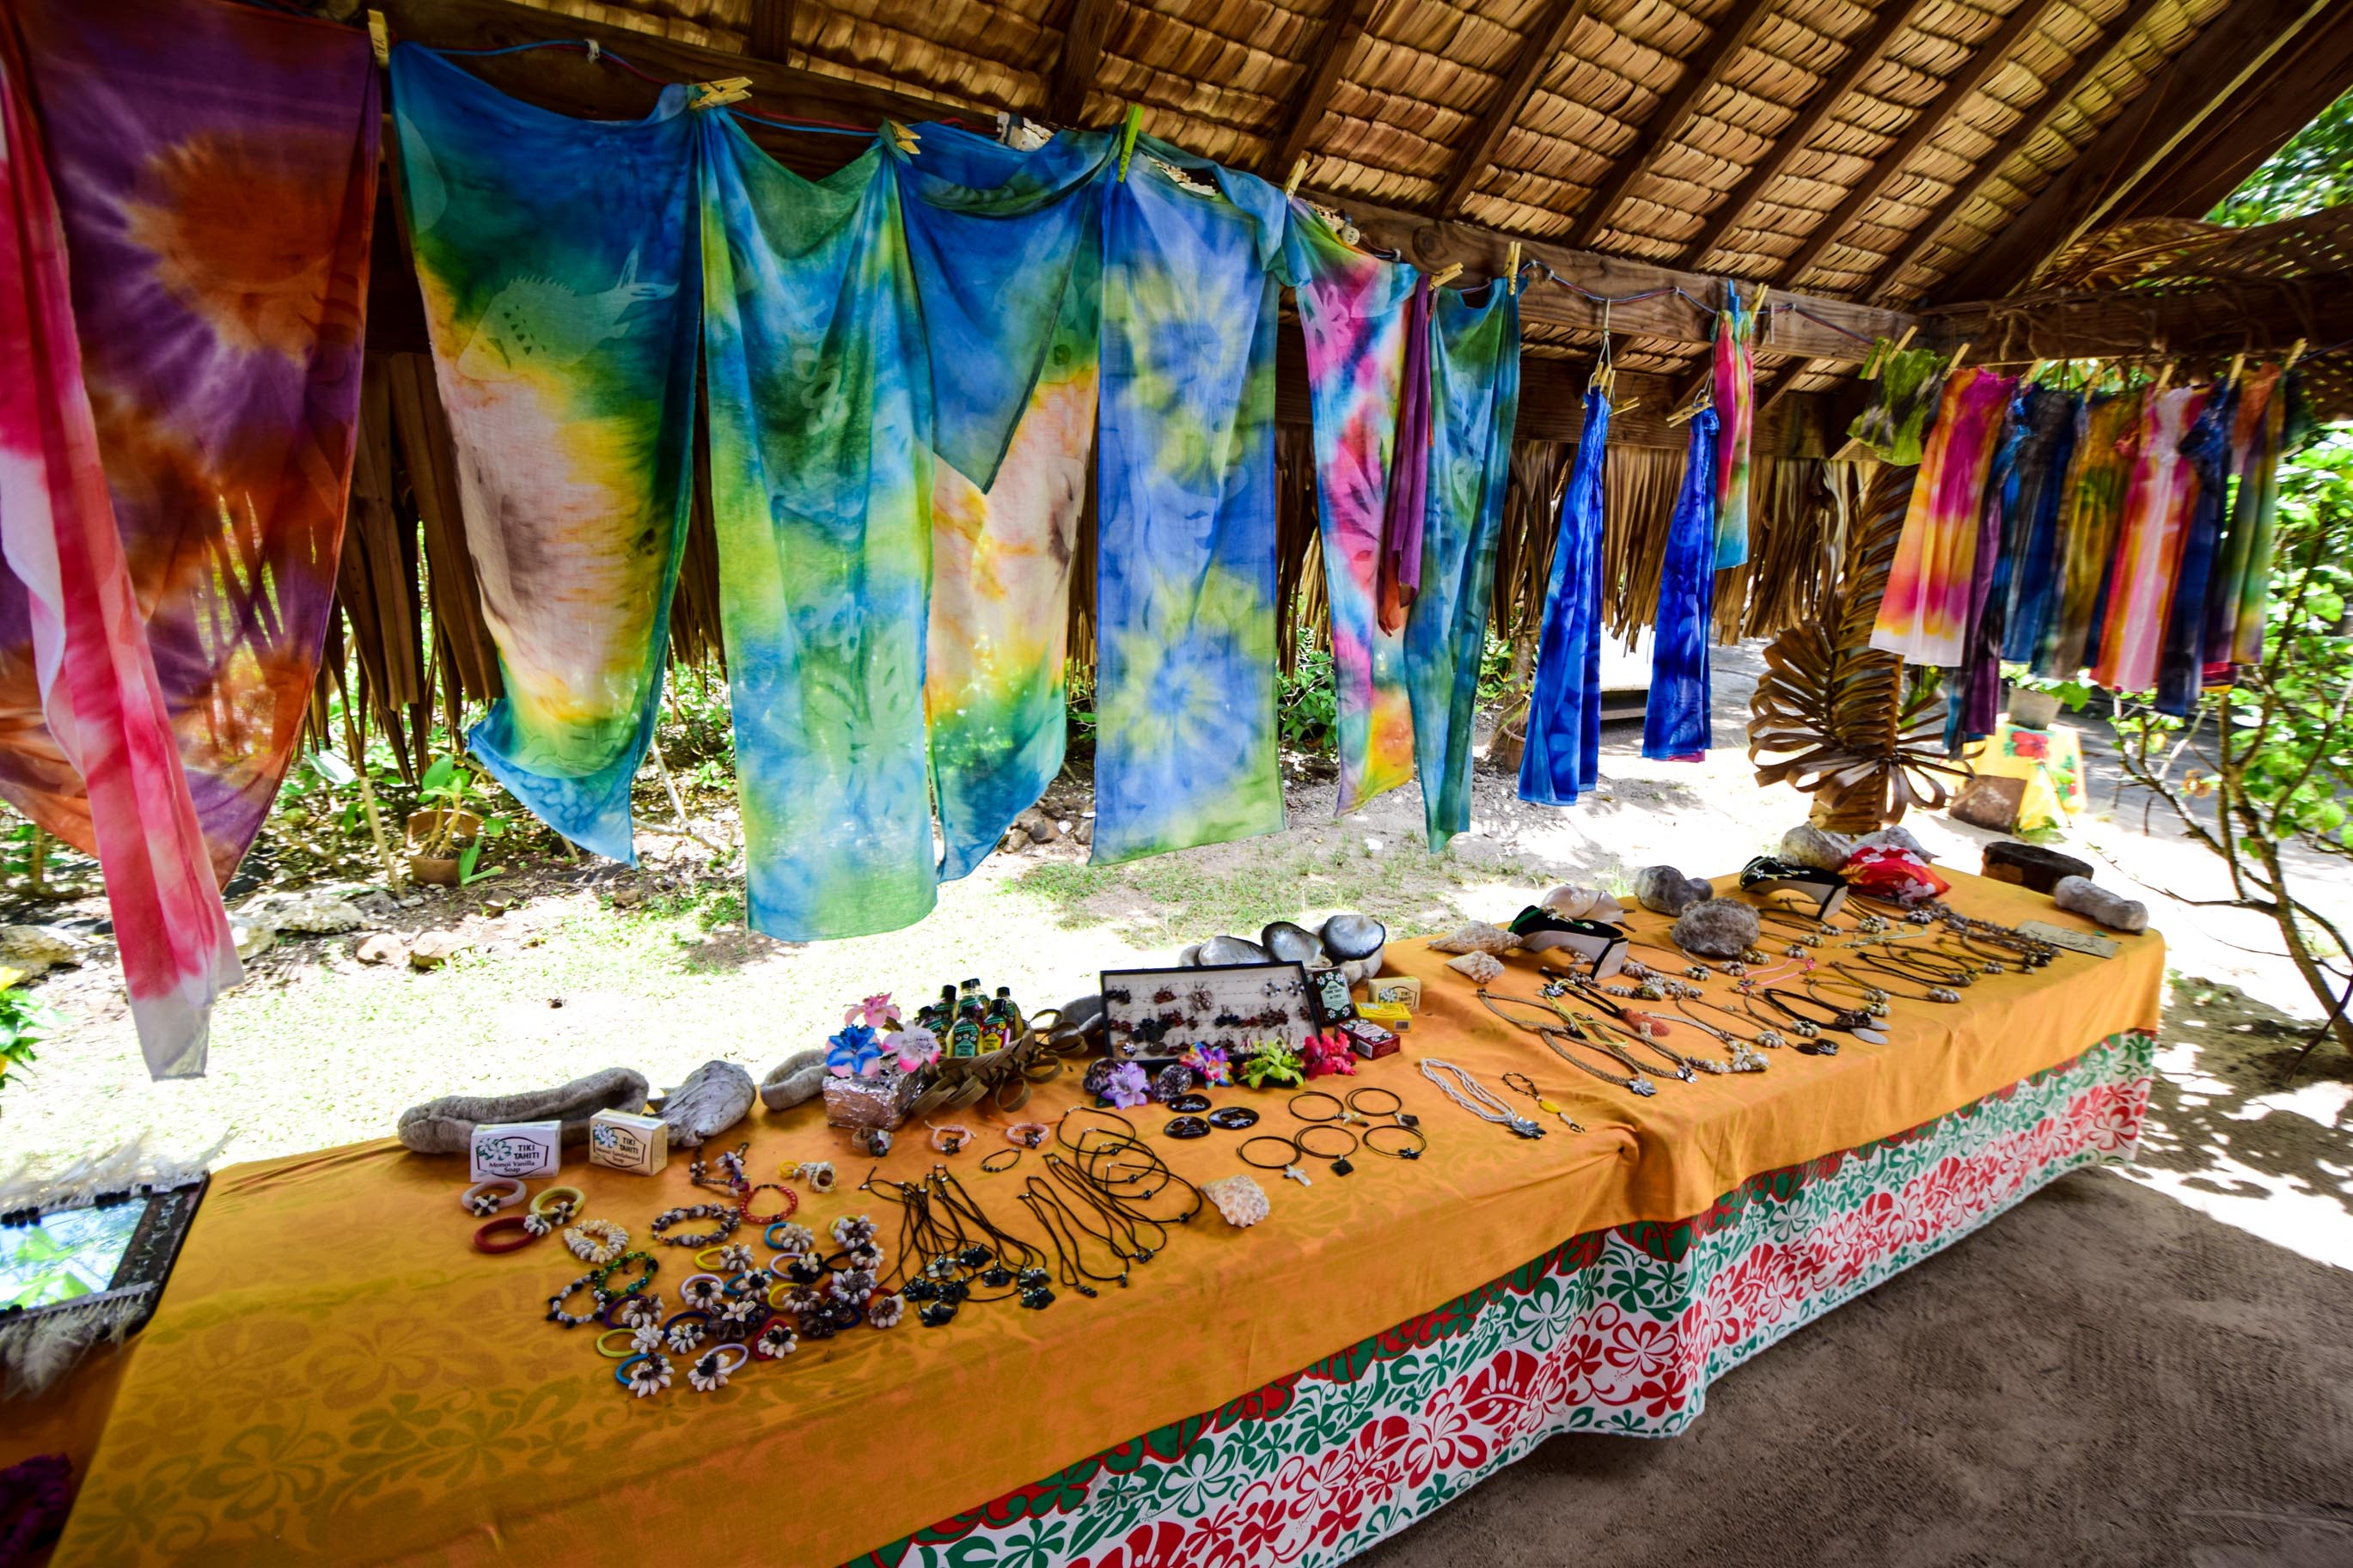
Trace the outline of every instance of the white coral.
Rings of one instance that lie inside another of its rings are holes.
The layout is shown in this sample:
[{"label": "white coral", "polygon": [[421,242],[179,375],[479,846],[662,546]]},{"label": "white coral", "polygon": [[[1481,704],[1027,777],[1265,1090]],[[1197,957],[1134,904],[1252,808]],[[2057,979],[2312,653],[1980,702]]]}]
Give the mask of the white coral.
[{"label": "white coral", "polygon": [[1447,953],[1464,954],[1474,952],[1498,954],[1512,951],[1519,945],[1517,938],[1503,928],[1484,922],[1471,922],[1448,937],[1432,941],[1430,945],[1432,951]]},{"label": "white coral", "polygon": [[1238,1227],[1246,1227],[1265,1219],[1271,1211],[1267,1195],[1255,1180],[1246,1175],[1238,1174],[1203,1184],[1199,1191],[1214,1205],[1229,1225]]},{"label": "white coral", "polygon": [[1483,985],[1504,973],[1504,966],[1498,958],[1485,952],[1472,952],[1450,960],[1448,967],[1461,973],[1476,984]]}]

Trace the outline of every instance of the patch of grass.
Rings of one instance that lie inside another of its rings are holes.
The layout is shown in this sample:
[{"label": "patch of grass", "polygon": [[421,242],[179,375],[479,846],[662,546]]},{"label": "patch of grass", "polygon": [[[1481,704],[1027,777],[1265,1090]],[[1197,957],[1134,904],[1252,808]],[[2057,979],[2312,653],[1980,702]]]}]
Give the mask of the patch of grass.
[{"label": "patch of grass", "polygon": [[[1263,853],[1237,857],[1229,847],[1167,855],[1120,866],[1103,867],[1056,861],[1031,866],[1006,886],[1049,906],[1062,930],[1082,930],[1125,919],[1129,939],[1145,943],[1198,940],[1221,931],[1251,937],[1271,921],[1336,909],[1354,909],[1383,920],[1396,937],[1418,936],[1450,928],[1462,919],[1455,892],[1470,881],[1458,864],[1415,848],[1394,848],[1375,856],[1357,842],[1325,847],[1267,847]],[[1124,913],[1139,896],[1150,908]]]}]

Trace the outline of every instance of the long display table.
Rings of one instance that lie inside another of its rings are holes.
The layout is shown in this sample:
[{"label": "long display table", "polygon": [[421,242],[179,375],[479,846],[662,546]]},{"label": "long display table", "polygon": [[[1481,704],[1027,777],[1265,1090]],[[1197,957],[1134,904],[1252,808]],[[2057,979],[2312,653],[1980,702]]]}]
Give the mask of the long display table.
[{"label": "long display table", "polygon": [[[1391,944],[1389,969],[1424,978],[1424,1005],[1401,1056],[1366,1065],[1356,1083],[1394,1089],[1430,1135],[1419,1162],[1364,1158],[1304,1187],[1262,1172],[1273,1214],[1246,1231],[1203,1214],[1123,1289],[1033,1311],[973,1305],[944,1329],[859,1330],[746,1369],[720,1392],[628,1398],[588,1336],[545,1321],[546,1298],[578,1268],[553,1242],[496,1258],[470,1249],[461,1161],[417,1158],[380,1142],[220,1172],[153,1322],[94,1380],[51,1397],[110,1402],[58,1563],[547,1562],[674,1550],[707,1562],[1045,1564],[1335,1563],[1399,1529],[1559,1430],[1671,1435],[1699,1415],[1709,1381],[1824,1310],[1942,1247],[2070,1168],[2129,1156],[2145,1109],[2165,961],[2153,933],[2107,961],[2065,954],[2046,969],[1981,979],[1958,1006],[1900,1003],[1884,1047],[1848,1040],[1835,1058],[1774,1051],[1768,1072],[1661,1084],[1649,1100],[1587,1079],[1499,1021],[1420,943]],[[832,1195],[803,1199],[804,1223],[869,1211],[892,1237],[897,1211],[853,1189],[869,1166],[807,1107],[745,1122],[755,1180],[786,1160],[833,1158],[849,1176]],[[1464,1114],[1414,1069],[1422,1056],[1456,1060],[1492,1083],[1520,1070],[1591,1131],[1525,1142]],[[699,1196],[678,1160],[651,1180],[567,1164],[596,1214],[630,1226]],[[1954,902],[1989,919],[2078,924],[2035,893],[1959,877]],[[1157,1145],[1196,1181],[1235,1173],[1241,1133]],[[1013,1173],[980,1175],[969,1152],[955,1163],[976,1199],[1026,1232]],[[880,1168],[913,1179],[938,1158],[910,1138]],[[1219,1090],[1282,1125],[1283,1096]],[[1060,1081],[1022,1112],[1050,1119],[1076,1090]],[[1501,987],[1533,992],[1533,965],[1516,955]],[[99,1424],[72,1409],[44,1417],[63,1431]],[[660,1284],[674,1289],[687,1258],[670,1251]]]}]

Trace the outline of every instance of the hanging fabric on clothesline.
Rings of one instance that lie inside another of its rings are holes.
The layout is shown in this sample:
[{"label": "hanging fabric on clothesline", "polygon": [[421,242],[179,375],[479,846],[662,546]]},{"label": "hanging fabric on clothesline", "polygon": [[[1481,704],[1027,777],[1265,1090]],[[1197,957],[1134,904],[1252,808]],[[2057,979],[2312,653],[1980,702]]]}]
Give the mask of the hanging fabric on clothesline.
[{"label": "hanging fabric on clothesline", "polygon": [[2204,387],[2187,387],[2154,394],[2146,402],[2137,457],[2119,525],[2104,612],[2099,617],[2097,658],[2093,663],[2094,679],[2111,689],[2146,691],[2155,685],[2166,614],[2196,490],[2196,474],[2180,448],[2210,395]]},{"label": "hanging fabric on clothesline", "polygon": [[756,147],[731,117],[705,117],[702,179],[705,333],[713,509],[753,929],[789,942],[839,938],[893,930],[919,920],[934,906],[936,880],[926,765],[923,689],[933,481],[931,395],[920,308],[899,214],[899,185],[881,144],[820,182],[805,181]]},{"label": "hanging fabric on clothesline", "polygon": [[1994,591],[2002,606],[2000,630],[2002,658],[2020,663],[2030,662],[2058,603],[2062,578],[2059,521],[2083,416],[2083,395],[2058,386],[2037,386],[2023,394],[2026,433],[2002,504],[2005,547]]},{"label": "hanging fabric on clothesline", "polygon": [[1607,395],[1597,384],[1585,394],[1583,427],[1560,509],[1559,524],[1546,601],[1536,668],[1531,688],[1518,794],[1535,804],[1567,805],[1598,783],[1602,542],[1606,448],[1611,409]]},{"label": "hanging fabric on clothesline", "polygon": [[2078,436],[2062,500],[2057,546],[2062,578],[2059,597],[2035,647],[2034,674],[2046,679],[2072,679],[2084,664],[2089,636],[2111,562],[2126,495],[2137,458],[2145,394],[2136,391],[2093,396],[2081,412]]},{"label": "hanging fabric on clothesline", "polygon": [[1718,416],[1715,409],[1703,408],[1690,419],[1684,475],[1672,514],[1662,564],[1653,637],[1653,665],[1644,715],[1642,755],[1651,760],[1701,761],[1712,744],[1712,678],[1709,658],[1719,529],[1716,522]]},{"label": "hanging fabric on clothesline", "polygon": [[2231,465],[2238,482],[2232,500],[2222,560],[2212,585],[2205,653],[2210,663],[2256,664],[2263,658],[2264,622],[2274,553],[2278,500],[2278,466],[2284,452],[2301,445],[2310,430],[2309,412],[2304,405],[2300,374],[2274,367],[2251,374],[2242,386],[2232,434]]},{"label": "hanging fabric on clothesline", "polygon": [[[377,162],[378,83],[365,39],[343,27],[222,4],[156,7],[129,0],[23,0],[16,8],[71,263],[74,319],[116,526],[216,879],[227,879],[265,821],[301,731],[332,608],[355,426]],[[47,830],[88,852],[94,843],[83,787],[46,725],[19,613],[0,612],[15,648],[0,656],[0,792]]]},{"label": "hanging fabric on clothesline", "polygon": [[629,791],[656,722],[666,653],[668,621],[688,509],[700,302],[692,202],[695,128],[682,87],[667,88],[652,115],[638,122],[573,120],[514,100],[432,52],[406,44],[394,49],[392,77],[406,208],[441,395],[456,444],[466,532],[506,691],[468,739],[471,751],[537,816],[585,848],[634,864]]},{"label": "hanging fabric on clothesline", "polygon": [[1064,693],[1070,577],[1098,414],[1102,177],[1117,145],[1110,135],[1067,132],[1025,153],[949,125],[913,127],[918,151],[909,155],[889,140],[931,369],[934,421],[929,630],[925,657],[925,703],[932,781],[944,846],[940,876],[960,878],[987,858],[1018,815],[1038,802],[1062,766],[1067,729]]},{"label": "hanging fabric on clothesline", "polygon": [[[1284,817],[1275,735],[1275,480],[1273,457],[1276,268],[1285,228],[1284,200],[1277,189],[1145,137],[1105,198],[1102,335],[1095,861],[1102,863],[1282,830]],[[1219,195],[1178,185],[1163,163],[1216,182]]]},{"label": "hanging fabric on clothesline", "polygon": [[1987,477],[2015,380],[1974,366],[1947,377],[1938,414],[1924,446],[1921,464],[1870,645],[1914,663],[1952,668],[1959,666],[1976,577],[1978,548]]},{"label": "hanging fabric on clothesline", "polygon": [[1713,355],[1713,400],[1718,428],[1715,440],[1715,568],[1720,570],[1746,565],[1749,557],[1750,450],[1755,422],[1753,338],[1754,300],[1743,300],[1737,284],[1725,282],[1725,303],[1717,319]]},{"label": "hanging fabric on clothesline", "polygon": [[[1410,701],[1404,678],[1403,621],[1386,625],[1380,611],[1385,530],[1392,489],[1406,489],[1406,478],[1394,469],[1412,295],[1421,276],[1410,265],[1366,254],[1338,237],[1307,204],[1292,201],[1286,264],[1296,291],[1311,397],[1322,553],[1329,601],[1336,707],[1337,811],[1345,816],[1413,776],[1414,749]],[[1413,456],[1426,464],[1426,447]]]},{"label": "hanging fabric on clothesline", "polygon": [[112,504],[76,338],[65,236],[27,90],[26,61],[13,17],[0,16],[0,559],[5,562],[8,607],[58,761],[80,786],[109,900],[134,1022],[148,1068],[154,1078],[195,1076],[205,1071],[210,1004],[243,978],[139,608]]},{"label": "hanging fabric on clothesline", "polygon": [[1451,837],[1468,830],[1477,692],[1520,389],[1519,300],[1493,281],[1478,303],[1463,291],[1441,289],[1431,293],[1429,476],[1419,587],[1407,616],[1404,668],[1430,851],[1442,851]]},{"label": "hanging fabric on clothesline", "polygon": [[2213,388],[2180,445],[2191,489],[2181,536],[2175,550],[2172,582],[2162,604],[2165,619],[2157,668],[2155,704],[2159,711],[2186,718],[2196,709],[2204,683],[2208,598],[2221,548],[2228,498],[2229,468],[2237,397],[2235,387],[2221,383]]}]

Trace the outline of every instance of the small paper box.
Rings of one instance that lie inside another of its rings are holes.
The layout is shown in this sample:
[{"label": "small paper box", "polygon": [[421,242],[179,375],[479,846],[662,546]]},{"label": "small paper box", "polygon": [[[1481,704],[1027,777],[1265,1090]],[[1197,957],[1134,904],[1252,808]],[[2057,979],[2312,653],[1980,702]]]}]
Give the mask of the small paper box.
[{"label": "small paper box", "polygon": [[1410,1011],[1418,1011],[1421,1002],[1422,987],[1420,979],[1413,976],[1387,976],[1367,981],[1370,1001],[1375,1004],[1401,1005]]},{"label": "small paper box", "polygon": [[660,1172],[667,1166],[669,1126],[661,1118],[608,1110],[598,1110],[590,1120],[589,1155],[591,1164],[648,1176]]},{"label": "small paper box", "polygon": [[1347,1037],[1356,1054],[1366,1059],[1376,1059],[1398,1052],[1401,1043],[1397,1034],[1368,1019],[1359,1017],[1341,1022],[1337,1027]]},{"label": "small paper box", "polygon": [[1338,967],[1314,971],[1310,976],[1314,1002],[1320,1024],[1327,1030],[1345,1020],[1356,1016],[1357,1009],[1345,974]]},{"label": "small paper box", "polygon": [[530,1178],[556,1176],[560,1169],[562,1122],[554,1120],[530,1122],[477,1125],[470,1144],[470,1176],[477,1182],[495,1177]]},{"label": "small paper box", "polygon": [[828,1125],[835,1128],[894,1130],[902,1123],[918,1091],[918,1074],[893,1070],[870,1078],[828,1076],[822,1086]]},{"label": "small paper box", "polygon": [[1398,1032],[1403,1032],[1410,1027],[1411,1018],[1410,1008],[1399,1003],[1376,1001],[1360,1005],[1357,1010],[1360,1017]]}]

